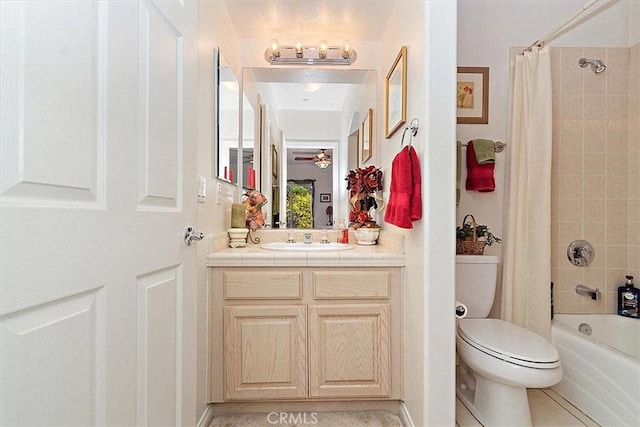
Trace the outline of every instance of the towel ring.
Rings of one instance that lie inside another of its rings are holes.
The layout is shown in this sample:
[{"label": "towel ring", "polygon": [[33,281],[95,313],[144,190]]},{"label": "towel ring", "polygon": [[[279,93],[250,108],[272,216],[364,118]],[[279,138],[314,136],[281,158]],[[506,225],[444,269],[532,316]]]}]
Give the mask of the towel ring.
[{"label": "towel ring", "polygon": [[408,147],[412,146],[411,145],[412,138],[416,136],[418,132],[419,128],[419,122],[417,118],[415,118],[411,120],[409,127],[406,127],[403,132],[401,142],[401,147],[405,146],[404,145],[404,138],[407,131],[407,130],[411,130],[411,132],[409,140]]}]

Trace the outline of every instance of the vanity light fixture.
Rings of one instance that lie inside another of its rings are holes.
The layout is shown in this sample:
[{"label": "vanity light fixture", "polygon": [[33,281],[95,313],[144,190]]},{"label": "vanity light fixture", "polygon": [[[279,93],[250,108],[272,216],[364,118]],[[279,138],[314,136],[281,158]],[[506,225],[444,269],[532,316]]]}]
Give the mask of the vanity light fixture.
[{"label": "vanity light fixture", "polygon": [[270,41],[269,46],[265,52],[265,57],[266,61],[273,65],[295,65],[299,64],[316,65],[350,65],[356,61],[357,55],[350,42],[346,42],[341,46],[329,46],[326,41],[321,41],[318,46],[304,46],[301,41],[289,46],[281,45],[275,39]]}]

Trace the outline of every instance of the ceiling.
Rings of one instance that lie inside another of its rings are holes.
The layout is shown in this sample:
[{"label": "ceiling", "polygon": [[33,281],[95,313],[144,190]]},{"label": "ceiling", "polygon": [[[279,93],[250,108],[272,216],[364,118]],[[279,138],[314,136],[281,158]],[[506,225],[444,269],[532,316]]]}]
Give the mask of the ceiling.
[{"label": "ceiling", "polygon": [[257,82],[264,83],[269,83],[277,105],[280,110],[342,111],[351,85],[361,85],[366,83],[370,72],[366,70],[360,70],[340,69],[336,70],[304,68],[287,69],[277,68],[256,68],[249,71]]},{"label": "ceiling", "polygon": [[223,0],[240,39],[265,39],[265,41],[276,38],[284,42],[294,38],[308,44],[314,44],[323,39],[327,40],[330,44],[338,44],[346,40],[357,41],[379,41],[383,33],[396,0],[229,0]]}]

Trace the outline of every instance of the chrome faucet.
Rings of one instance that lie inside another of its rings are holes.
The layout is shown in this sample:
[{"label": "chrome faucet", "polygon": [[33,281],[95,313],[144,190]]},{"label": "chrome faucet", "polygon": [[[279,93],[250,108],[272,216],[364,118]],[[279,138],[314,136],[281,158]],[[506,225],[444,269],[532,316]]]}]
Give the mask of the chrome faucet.
[{"label": "chrome faucet", "polygon": [[590,296],[592,300],[593,300],[597,301],[601,299],[601,292],[596,288],[595,290],[581,284],[580,284],[575,287],[576,293],[583,295]]}]

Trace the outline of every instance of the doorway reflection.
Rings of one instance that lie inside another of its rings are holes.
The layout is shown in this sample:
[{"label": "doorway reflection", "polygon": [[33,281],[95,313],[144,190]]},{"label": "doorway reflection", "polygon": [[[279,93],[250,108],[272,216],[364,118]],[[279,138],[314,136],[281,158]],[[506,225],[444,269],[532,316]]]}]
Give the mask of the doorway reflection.
[{"label": "doorway reflection", "polygon": [[304,180],[287,180],[287,202],[286,206],[287,212],[287,228],[309,229],[314,228],[314,210],[315,180],[306,179]]}]

